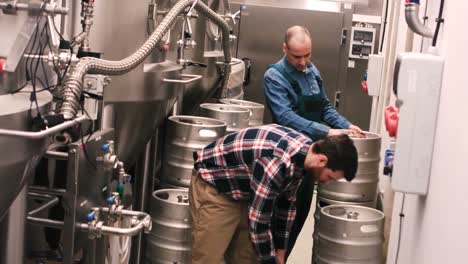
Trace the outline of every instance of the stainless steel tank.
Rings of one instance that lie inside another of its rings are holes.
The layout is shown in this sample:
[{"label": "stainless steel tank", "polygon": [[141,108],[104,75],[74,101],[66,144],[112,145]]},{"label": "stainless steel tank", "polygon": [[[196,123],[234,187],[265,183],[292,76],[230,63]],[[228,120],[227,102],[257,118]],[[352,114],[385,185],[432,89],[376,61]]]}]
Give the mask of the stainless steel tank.
[{"label": "stainless steel tank", "polygon": [[193,152],[197,151],[219,138],[225,135],[227,126],[225,122],[210,118],[191,116],[172,116],[168,118],[165,140],[161,178],[161,182],[164,186],[185,187],[189,187],[194,162],[193,157]]},{"label": "stainless steel tank", "polygon": [[249,126],[252,127],[256,126],[260,126],[263,124],[264,106],[264,105],[257,103],[249,101],[236,99],[224,98],[226,99],[220,99],[219,101],[224,104],[235,105],[247,108],[251,111],[251,113],[249,121]]},{"label": "stainless steel tank", "polygon": [[[113,121],[111,126],[115,128],[117,153],[120,159],[130,166],[144,149],[145,145],[153,134],[156,128],[168,114],[178,96],[183,92],[179,84],[164,82],[163,79],[177,79],[182,69],[180,65],[171,62],[153,63],[150,58],[128,73],[120,76],[112,76],[110,84],[104,91],[104,100],[107,113],[113,113],[113,115],[104,117]],[[90,46],[92,51],[101,52],[103,59],[114,60],[120,60],[128,56],[137,50],[149,36],[147,31],[148,15],[148,1],[118,1],[104,0],[94,2],[94,22],[91,29],[90,38]],[[74,27],[75,31],[71,34],[77,34],[81,29],[80,16],[76,16]],[[73,10],[78,13],[80,9],[79,1],[73,1]]]},{"label": "stainless steel tank", "polygon": [[365,131],[365,138],[352,138],[358,153],[358,169],[355,177],[352,182],[348,182],[344,179],[326,184],[319,184],[318,195],[332,200],[350,202],[366,202],[373,201],[376,199],[378,188],[381,139],[379,135]]},{"label": "stainless steel tank", "polygon": [[377,210],[365,207],[349,205],[330,205],[321,209],[320,214],[320,221],[318,235],[317,254],[314,260],[316,264],[334,264],[338,263],[355,264],[383,264],[382,246],[384,239],[383,233],[384,223],[384,214]]},{"label": "stainless steel tank", "polygon": [[[16,196],[22,188],[33,171],[43,153],[45,152],[48,145],[48,139],[33,140],[21,138],[0,136],[0,145],[3,151],[0,154],[0,186],[2,186],[2,191],[0,197],[0,219],[2,218]],[[30,102],[30,94],[31,90],[27,86],[22,92],[0,95],[0,129],[31,131],[32,127],[32,116],[36,116],[36,106]],[[49,93],[45,92],[37,93],[38,106],[41,113],[47,113],[50,109],[52,97]]]},{"label": "stainless steel tank", "polygon": [[200,105],[200,115],[224,121],[227,125],[227,133],[235,132],[243,128],[247,128],[249,126],[250,114],[250,110],[244,107],[222,104],[209,103],[205,103]]},{"label": "stainless steel tank", "polygon": [[151,233],[147,235],[146,263],[158,264],[177,263],[183,264],[187,263],[191,263],[191,221],[188,198],[188,191],[180,189],[162,189],[154,192],[152,196],[150,213],[152,218],[152,229]]}]

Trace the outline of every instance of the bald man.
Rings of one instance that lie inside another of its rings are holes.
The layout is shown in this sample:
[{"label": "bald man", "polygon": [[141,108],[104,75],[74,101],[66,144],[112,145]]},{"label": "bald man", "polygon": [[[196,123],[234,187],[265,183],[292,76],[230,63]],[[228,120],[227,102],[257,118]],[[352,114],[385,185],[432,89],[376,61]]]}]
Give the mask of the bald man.
[{"label": "bald man", "polygon": [[[362,134],[361,129],[351,123],[337,112],[325,94],[322,79],[318,70],[310,61],[312,49],[312,41],[309,31],[303,26],[293,26],[287,30],[282,47],[285,56],[278,62],[269,66],[264,76],[264,92],[267,105],[271,112],[275,123],[292,128],[308,136],[314,141],[342,133],[339,129],[350,129],[358,134]],[[313,181],[303,181],[297,197],[297,215],[291,232],[286,256],[288,256],[307,217],[311,204],[313,192]]]}]

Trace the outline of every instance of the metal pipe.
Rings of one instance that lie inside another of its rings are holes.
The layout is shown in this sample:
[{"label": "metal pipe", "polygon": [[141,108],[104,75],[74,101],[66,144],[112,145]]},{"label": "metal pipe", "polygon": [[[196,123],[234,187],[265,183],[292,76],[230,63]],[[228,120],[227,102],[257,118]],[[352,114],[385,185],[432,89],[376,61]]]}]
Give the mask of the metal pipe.
[{"label": "metal pipe", "polygon": [[44,4],[40,6],[35,5],[33,6],[28,5],[30,4],[22,3],[8,3],[2,2],[4,3],[0,3],[0,9],[8,11],[12,10],[13,11],[33,11],[40,10],[46,13],[51,14],[57,14],[64,15],[68,14],[68,8],[60,7],[50,4]]},{"label": "metal pipe", "polygon": [[51,195],[62,196],[66,193],[66,189],[55,189],[47,188],[39,186],[29,186],[29,189],[28,189],[30,193],[32,192],[36,193],[41,194]]},{"label": "metal pipe", "polygon": [[48,129],[37,132],[31,132],[15,130],[1,129],[0,130],[0,136],[11,137],[16,137],[32,139],[41,139],[60,131],[82,122],[89,119],[85,116],[81,116],[79,117],[69,121],[67,121],[61,124]]},{"label": "metal pipe", "polygon": [[57,204],[58,204],[59,200],[58,197],[55,197],[51,199],[51,200],[37,208],[29,212],[28,211],[28,216],[32,216],[37,213],[41,211],[45,210]]},{"label": "metal pipe", "polygon": [[49,219],[41,218],[37,217],[27,216],[28,223],[35,225],[45,226],[46,227],[59,229],[63,229],[64,225],[64,222],[62,221],[53,220]]},{"label": "metal pipe", "polygon": [[63,86],[58,89],[58,94],[55,95],[63,100],[57,104],[57,108],[61,114],[63,114],[66,119],[70,119],[76,116],[79,108],[79,101],[83,86],[83,79],[85,74],[90,73],[109,75],[121,75],[130,71],[142,63],[157,45],[169,29],[172,24],[176,21],[179,14],[183,13],[186,8],[196,2],[195,8],[198,12],[214,22],[222,30],[223,36],[224,63],[223,81],[222,85],[223,91],[227,91],[227,86],[231,69],[230,63],[231,59],[229,37],[230,33],[228,23],[221,17],[200,1],[194,0],[183,0],[174,5],[174,6],[148,39],[138,50],[128,57],[119,61],[111,61],[87,57],[83,58],[71,71],[68,77],[64,82]]},{"label": "metal pipe", "polygon": [[408,3],[406,4],[405,5],[405,18],[409,28],[414,32],[425,37],[431,38],[435,35],[434,34],[433,30],[423,24],[419,19],[419,4],[413,3]]},{"label": "metal pipe", "polygon": [[48,158],[59,160],[68,160],[68,153],[64,152],[48,150],[45,154],[45,157]]}]

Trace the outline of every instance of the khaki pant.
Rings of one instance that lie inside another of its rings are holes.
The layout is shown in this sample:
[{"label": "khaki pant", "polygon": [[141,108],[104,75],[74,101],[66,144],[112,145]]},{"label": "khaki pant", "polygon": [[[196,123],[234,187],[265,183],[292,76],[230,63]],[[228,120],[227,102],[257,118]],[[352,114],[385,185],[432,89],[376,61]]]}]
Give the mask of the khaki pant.
[{"label": "khaki pant", "polygon": [[195,172],[192,176],[189,192],[190,210],[192,218],[192,264],[220,264],[224,257],[226,264],[252,264],[257,263],[254,248],[249,238],[248,227],[248,209],[247,202],[241,202],[230,199],[228,196],[218,193],[216,189],[206,182]]}]

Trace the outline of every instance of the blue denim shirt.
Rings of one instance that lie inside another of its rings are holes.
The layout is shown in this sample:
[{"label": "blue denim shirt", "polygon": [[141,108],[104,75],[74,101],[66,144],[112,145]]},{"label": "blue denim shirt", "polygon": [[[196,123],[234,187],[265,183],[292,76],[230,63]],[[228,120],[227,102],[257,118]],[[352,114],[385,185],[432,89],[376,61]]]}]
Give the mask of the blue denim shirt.
[{"label": "blue denim shirt", "polygon": [[[330,128],[347,128],[351,125],[350,122],[338,113],[324,93],[324,102],[321,113],[321,119],[324,124],[308,120],[302,117],[298,114],[299,110],[299,97],[294,90],[292,86],[284,76],[275,69],[269,67],[264,76],[264,90],[266,102],[274,118],[278,124],[292,128],[307,135],[311,138],[315,140],[326,137]],[[316,75],[321,76],[318,70],[311,62],[304,72],[297,71],[287,60],[285,56],[276,64],[282,64],[286,70],[300,85],[302,95],[311,95],[320,93],[319,86],[315,78]]]}]

